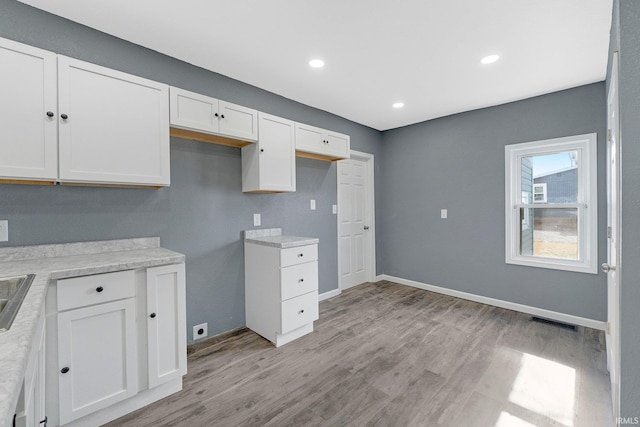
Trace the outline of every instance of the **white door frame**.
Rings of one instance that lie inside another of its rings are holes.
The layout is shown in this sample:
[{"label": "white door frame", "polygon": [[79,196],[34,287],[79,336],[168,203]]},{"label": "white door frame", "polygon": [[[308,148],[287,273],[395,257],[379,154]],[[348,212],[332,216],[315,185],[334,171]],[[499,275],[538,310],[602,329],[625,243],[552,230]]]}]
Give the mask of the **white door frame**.
[{"label": "white door frame", "polygon": [[[620,277],[621,235],[620,229],[621,221],[621,194],[620,189],[621,185],[620,172],[621,147],[618,73],[618,51],[613,53],[610,85],[607,97],[607,148],[606,152],[607,172],[607,227],[612,226],[612,217],[614,213],[616,226],[612,230],[611,238],[607,238],[607,262],[611,268],[607,275],[607,294],[608,298],[607,329],[607,365],[610,375],[613,412],[616,419],[619,415],[620,360],[620,350],[621,346],[620,327]],[[615,113],[614,119],[617,123],[611,123],[611,107],[614,103]],[[615,205],[612,205],[611,195],[612,185],[616,194]],[[615,138],[615,153],[611,152],[611,137]],[[611,165],[612,159],[615,163],[615,177],[611,171]],[[612,239],[616,249],[613,258],[611,252]],[[615,131],[611,130],[615,127]]]},{"label": "white door frame", "polygon": [[[361,161],[366,162],[366,168],[365,172],[366,176],[367,184],[365,191],[366,195],[365,218],[369,224],[369,228],[368,232],[370,236],[369,243],[369,258],[366,262],[367,275],[366,279],[370,282],[375,281],[376,273],[376,254],[375,249],[376,245],[375,198],[375,190],[374,156],[373,154],[352,150],[350,152],[350,158]],[[336,216],[337,232],[338,258],[338,291],[343,291],[341,266],[342,250],[340,243],[340,232],[339,213],[340,207],[338,202],[338,215]],[[339,174],[337,177],[337,200],[340,201],[340,195]]]}]

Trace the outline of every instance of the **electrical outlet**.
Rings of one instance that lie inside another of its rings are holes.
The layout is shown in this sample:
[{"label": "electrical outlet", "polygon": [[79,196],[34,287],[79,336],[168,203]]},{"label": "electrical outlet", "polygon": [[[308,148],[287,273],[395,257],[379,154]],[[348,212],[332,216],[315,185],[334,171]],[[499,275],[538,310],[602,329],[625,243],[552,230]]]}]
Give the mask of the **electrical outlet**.
[{"label": "electrical outlet", "polygon": [[195,341],[201,339],[202,339],[208,336],[208,323],[204,323],[197,325],[193,326],[193,340]]},{"label": "electrical outlet", "polygon": [[446,209],[441,209],[441,219],[447,219],[448,215],[448,210]]},{"label": "electrical outlet", "polygon": [[332,206],[332,212],[333,214],[337,214],[337,205],[335,204],[333,205]]},{"label": "electrical outlet", "polygon": [[253,225],[256,226],[260,226],[261,224],[261,214],[257,213],[253,215]]},{"label": "electrical outlet", "polygon": [[316,200],[312,199],[310,201],[310,210],[316,210]]},{"label": "electrical outlet", "polygon": [[4,242],[8,241],[8,220],[0,220],[0,242]]}]

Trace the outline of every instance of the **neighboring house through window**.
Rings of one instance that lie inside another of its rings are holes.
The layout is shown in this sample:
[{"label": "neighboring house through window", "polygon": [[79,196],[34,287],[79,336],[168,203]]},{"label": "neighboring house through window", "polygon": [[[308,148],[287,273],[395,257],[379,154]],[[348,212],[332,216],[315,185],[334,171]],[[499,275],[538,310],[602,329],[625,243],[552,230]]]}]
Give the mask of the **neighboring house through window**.
[{"label": "neighboring house through window", "polygon": [[506,214],[506,263],[592,273],[597,273],[597,219],[596,134],[591,134],[509,145],[505,146]]}]

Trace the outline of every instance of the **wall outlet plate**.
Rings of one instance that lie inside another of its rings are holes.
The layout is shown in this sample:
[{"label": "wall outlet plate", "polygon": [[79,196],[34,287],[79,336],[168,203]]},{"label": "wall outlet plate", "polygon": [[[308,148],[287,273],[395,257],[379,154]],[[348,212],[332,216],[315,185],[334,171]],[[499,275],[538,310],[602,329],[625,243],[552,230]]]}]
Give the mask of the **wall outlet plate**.
[{"label": "wall outlet plate", "polygon": [[0,220],[0,242],[4,242],[8,241],[8,220]]},{"label": "wall outlet plate", "polygon": [[261,224],[261,214],[257,213],[256,212],[253,216],[253,225],[256,226],[260,226]]},{"label": "wall outlet plate", "polygon": [[310,201],[310,210],[316,210],[316,200],[312,199]]},{"label": "wall outlet plate", "polygon": [[448,215],[448,210],[446,209],[441,209],[441,218],[443,219],[447,219]]},{"label": "wall outlet plate", "polygon": [[204,323],[193,326],[193,339],[194,341],[202,339],[207,337],[208,335],[208,323]]}]

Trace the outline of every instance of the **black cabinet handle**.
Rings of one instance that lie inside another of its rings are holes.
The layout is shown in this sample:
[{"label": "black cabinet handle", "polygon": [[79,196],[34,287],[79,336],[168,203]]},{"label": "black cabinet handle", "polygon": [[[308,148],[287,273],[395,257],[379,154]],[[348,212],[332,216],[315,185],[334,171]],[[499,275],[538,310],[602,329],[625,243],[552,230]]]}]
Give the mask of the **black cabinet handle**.
[{"label": "black cabinet handle", "polygon": [[223,120],[225,118],[224,114],[222,114],[221,117]]},{"label": "black cabinet handle", "polygon": [[45,419],[39,422],[39,424],[44,424],[44,427],[47,427],[48,420],[48,416],[45,416]]},{"label": "black cabinet handle", "polygon": [[65,374],[69,372],[70,368],[69,367],[66,367],[62,368],[60,372],[63,374]]},{"label": "black cabinet handle", "polygon": [[155,318],[156,317],[156,313],[151,313],[150,316],[150,318]]},{"label": "black cabinet handle", "polygon": [[54,115],[55,114],[51,111],[49,111],[45,114],[49,117],[53,117]]},{"label": "black cabinet handle", "polygon": [[102,286],[99,286],[96,288],[96,292],[100,293],[103,292],[104,288]]},{"label": "black cabinet handle", "polygon": [[68,119],[68,115],[63,113],[60,117],[65,120]]},{"label": "black cabinet handle", "polygon": [[214,114],[215,117],[219,117],[219,114],[217,113]]}]

